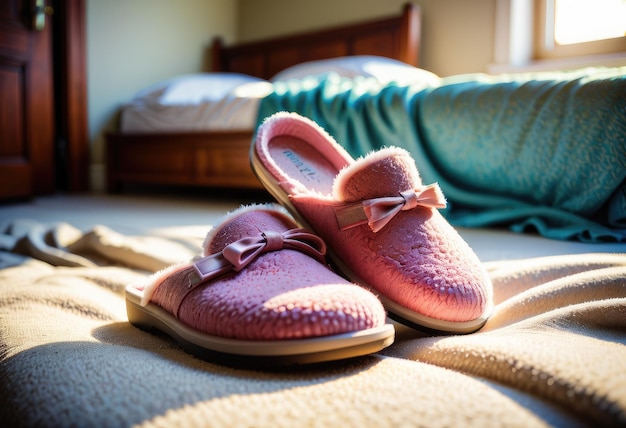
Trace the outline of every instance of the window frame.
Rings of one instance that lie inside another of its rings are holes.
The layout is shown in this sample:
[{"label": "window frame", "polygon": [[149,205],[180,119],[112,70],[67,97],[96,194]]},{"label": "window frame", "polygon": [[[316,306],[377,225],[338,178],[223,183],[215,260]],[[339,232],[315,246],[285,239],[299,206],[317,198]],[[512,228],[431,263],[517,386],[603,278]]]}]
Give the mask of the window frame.
[{"label": "window frame", "polygon": [[582,57],[591,55],[612,54],[623,52],[626,54],[626,36],[616,38],[577,43],[562,45],[556,43],[554,36],[554,20],[555,0],[534,0],[534,10],[535,33],[534,41],[533,58],[539,60],[546,59]]},{"label": "window frame", "polygon": [[[626,37],[617,39],[623,43],[610,53],[608,49],[593,50],[580,44],[566,45],[559,45],[559,52],[543,52],[539,53],[536,45],[538,40],[545,41],[546,33],[544,25],[540,25],[542,18],[545,23],[545,13],[540,12],[546,8],[545,2],[550,0],[496,0],[494,44],[494,62],[487,67],[487,71],[494,74],[510,72],[567,69],[590,66],[626,66]],[[593,44],[596,42],[588,42],[584,44]],[[608,39],[609,43],[616,39]]]}]

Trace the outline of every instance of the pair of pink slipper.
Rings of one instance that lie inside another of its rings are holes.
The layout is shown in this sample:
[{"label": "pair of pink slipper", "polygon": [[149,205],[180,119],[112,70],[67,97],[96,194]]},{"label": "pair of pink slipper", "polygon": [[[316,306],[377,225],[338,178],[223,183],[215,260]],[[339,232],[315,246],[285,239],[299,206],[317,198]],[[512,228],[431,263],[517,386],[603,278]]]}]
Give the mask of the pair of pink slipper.
[{"label": "pair of pink slipper", "polygon": [[[128,285],[126,292],[129,322],[144,328],[157,328],[171,335],[193,353],[208,358],[244,359],[273,364],[319,362],[363,355],[378,351],[394,342],[394,327],[386,322],[386,312],[395,320],[417,327],[448,333],[469,333],[480,329],[492,310],[492,285],[476,255],[437,210],[446,204],[437,184],[424,187],[409,152],[398,148],[385,148],[356,161],[314,122],[295,114],[277,113],[261,124],[251,151],[251,166],[265,187],[294,217],[275,205],[248,206],[234,211],[208,233],[204,246],[204,257],[194,262],[171,267],[148,278],[145,283]],[[342,276],[329,268],[325,261],[326,247],[333,266]]]}]

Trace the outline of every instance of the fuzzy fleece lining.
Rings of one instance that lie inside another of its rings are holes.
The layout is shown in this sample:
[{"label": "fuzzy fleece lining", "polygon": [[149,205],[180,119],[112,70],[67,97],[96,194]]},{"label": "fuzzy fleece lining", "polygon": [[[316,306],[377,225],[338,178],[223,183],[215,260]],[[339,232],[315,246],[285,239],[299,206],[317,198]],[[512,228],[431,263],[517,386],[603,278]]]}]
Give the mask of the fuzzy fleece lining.
[{"label": "fuzzy fleece lining", "polygon": [[[395,168],[402,168],[400,176],[413,186],[417,186],[421,185],[421,179],[412,159],[409,153],[404,149],[392,146],[390,146],[368,154],[358,159],[353,163],[343,168],[337,175],[333,184],[333,194],[337,200],[344,201],[352,199],[356,196],[354,191],[349,191],[350,187],[349,181],[358,174],[363,173],[368,174],[373,166],[389,159],[401,160],[394,163]],[[367,186],[372,187],[377,184],[371,181]],[[391,175],[386,178],[393,178]],[[384,195],[387,196],[396,196],[394,195]],[[408,188],[402,190],[410,190]]]},{"label": "fuzzy fleece lining", "polygon": [[[317,124],[309,119],[292,113],[280,112],[268,118],[258,130],[255,148],[258,155],[264,165],[288,193],[295,195],[301,194],[308,195],[315,194],[317,197],[331,199],[332,183],[338,171],[354,162],[348,152],[335,141],[333,137]],[[272,142],[282,137],[298,139],[293,143],[293,147],[300,146],[298,150],[302,150],[302,143],[310,146],[310,151],[316,153],[317,160],[322,159],[326,160],[333,169],[332,174],[324,178],[331,183],[326,191],[319,191],[313,190],[300,180],[289,175],[284,168],[284,165],[279,164],[275,155],[272,151]]]}]

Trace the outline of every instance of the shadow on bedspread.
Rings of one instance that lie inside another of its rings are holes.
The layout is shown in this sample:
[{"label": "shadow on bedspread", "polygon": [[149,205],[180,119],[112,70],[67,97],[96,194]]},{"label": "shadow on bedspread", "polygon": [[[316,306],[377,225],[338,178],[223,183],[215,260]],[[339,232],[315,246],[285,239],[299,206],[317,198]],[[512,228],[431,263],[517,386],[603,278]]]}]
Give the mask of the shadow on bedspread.
[{"label": "shadow on bedspread", "polygon": [[[194,358],[165,336],[145,333],[127,323],[123,293],[124,286],[149,273],[127,265],[133,253],[142,252],[143,261],[150,256],[154,265],[189,259],[189,250],[162,237],[150,240],[151,252],[143,253],[146,243],[142,237],[124,236],[98,228],[100,233],[84,232],[79,257],[98,254],[100,266],[75,267],[57,266],[29,257],[0,252],[0,261],[8,261],[0,271],[0,418],[6,426],[169,426],[173,425],[250,426],[541,426],[626,425],[626,254],[588,254],[485,263],[494,283],[496,308],[493,316],[478,333],[462,336],[429,336],[398,324],[396,342],[384,352],[360,359],[295,369],[256,370],[223,366]],[[167,260],[159,257],[155,247],[167,248]]]},{"label": "shadow on bedspread", "polygon": [[355,157],[384,146],[394,145],[407,149],[413,156],[425,182],[439,182],[450,204],[445,216],[455,225],[469,227],[506,226],[515,231],[533,230],[549,238],[572,239],[591,242],[608,241],[626,242],[626,67],[614,69],[588,69],[571,72],[526,74],[493,77],[478,75],[444,78],[438,87],[383,85],[366,78],[350,80],[332,74],[300,81],[276,82],[273,93],[261,101],[258,122],[277,111],[291,111],[310,117],[323,127]]}]

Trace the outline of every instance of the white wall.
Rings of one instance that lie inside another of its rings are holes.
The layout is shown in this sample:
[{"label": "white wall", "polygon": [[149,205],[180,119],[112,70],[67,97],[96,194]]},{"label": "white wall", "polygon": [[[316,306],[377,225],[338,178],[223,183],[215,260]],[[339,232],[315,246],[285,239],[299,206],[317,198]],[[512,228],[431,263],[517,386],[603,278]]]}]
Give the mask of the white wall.
[{"label": "white wall", "polygon": [[[485,72],[489,64],[493,62],[496,0],[411,0],[420,7],[422,12],[422,38],[421,67],[443,76],[465,73]],[[406,0],[239,0],[238,40],[244,41],[302,31],[388,15],[399,14]]]},{"label": "white wall", "polygon": [[135,93],[149,85],[177,75],[204,71],[207,50],[214,35],[221,35],[228,41],[233,41],[236,33],[238,1],[231,0],[87,0],[87,74],[89,131],[91,144],[92,188],[97,191],[103,190],[104,152],[103,131],[115,129],[118,111],[121,104],[130,100]]}]

